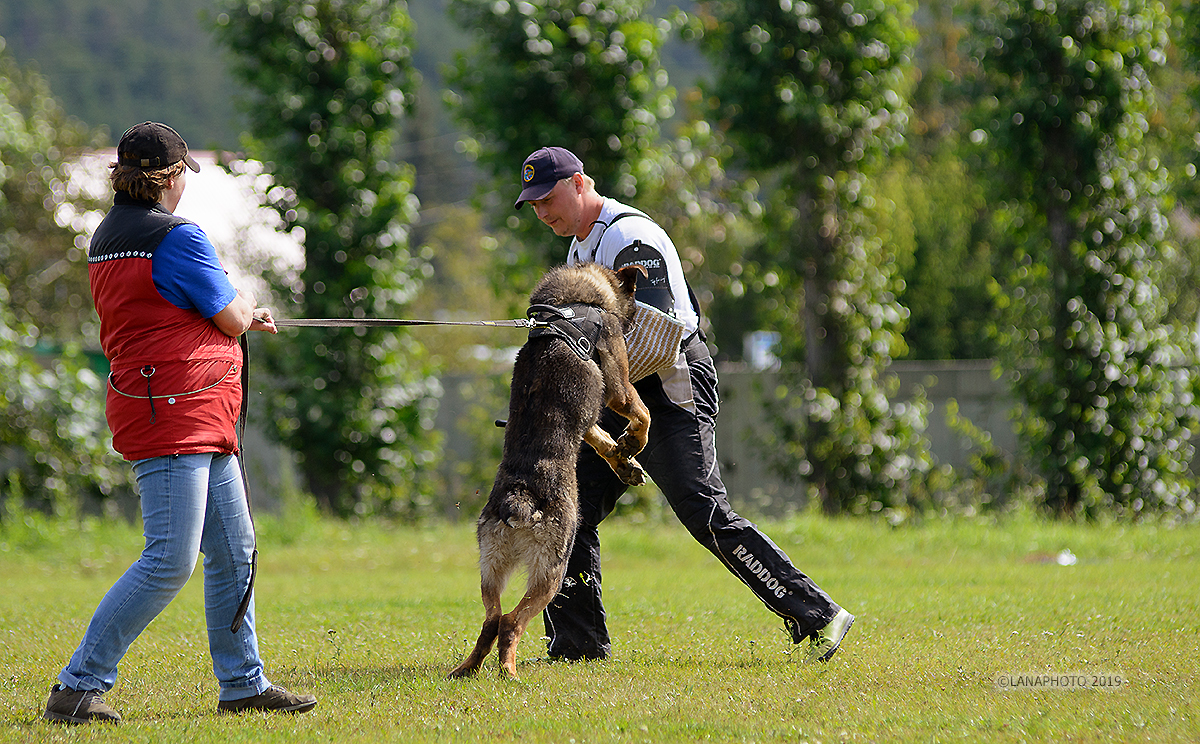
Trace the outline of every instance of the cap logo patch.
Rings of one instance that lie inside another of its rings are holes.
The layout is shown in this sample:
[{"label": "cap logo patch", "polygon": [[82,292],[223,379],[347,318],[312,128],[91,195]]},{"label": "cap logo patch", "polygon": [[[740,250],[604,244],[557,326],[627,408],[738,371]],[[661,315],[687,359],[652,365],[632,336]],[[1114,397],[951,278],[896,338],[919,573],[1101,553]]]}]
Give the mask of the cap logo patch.
[{"label": "cap logo patch", "polygon": [[522,176],[523,182],[527,183],[532,180],[535,174],[532,164],[526,164],[523,169]]}]

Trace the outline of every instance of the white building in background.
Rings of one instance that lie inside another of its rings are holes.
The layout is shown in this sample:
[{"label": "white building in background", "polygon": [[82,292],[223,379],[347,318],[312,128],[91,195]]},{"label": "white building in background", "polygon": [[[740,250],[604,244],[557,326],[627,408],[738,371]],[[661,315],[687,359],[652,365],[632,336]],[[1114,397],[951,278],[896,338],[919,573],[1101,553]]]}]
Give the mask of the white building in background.
[{"label": "white building in background", "polygon": [[[209,237],[234,286],[251,292],[265,305],[271,294],[262,276],[269,274],[295,280],[304,266],[303,231],[283,232],[283,221],[277,212],[266,204],[266,193],[276,186],[258,161],[236,161],[231,164],[232,173],[218,165],[214,152],[194,151],[191,155],[201,167],[198,173],[187,171],[187,187],[175,214],[195,222]],[[61,200],[56,216],[61,225],[69,225],[86,237],[81,248],[85,249],[89,239],[113,201],[108,179],[109,165],[116,160],[116,149],[110,148],[85,154],[76,163],[66,184],[66,198]],[[98,209],[83,208],[83,203],[98,204]]]}]

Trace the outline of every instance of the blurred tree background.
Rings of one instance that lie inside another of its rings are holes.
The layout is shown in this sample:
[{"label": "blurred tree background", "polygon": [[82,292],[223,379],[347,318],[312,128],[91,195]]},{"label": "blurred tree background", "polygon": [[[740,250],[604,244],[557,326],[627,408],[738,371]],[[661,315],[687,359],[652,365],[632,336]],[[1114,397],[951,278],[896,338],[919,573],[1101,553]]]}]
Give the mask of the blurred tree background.
[{"label": "blurred tree background", "polygon": [[9,294],[9,307],[15,321],[26,328],[33,342],[48,346],[97,338],[99,325],[92,307],[86,272],[86,239],[79,234],[81,225],[59,225],[58,210],[70,196],[67,192],[69,159],[82,149],[98,145],[102,139],[77,119],[69,117],[55,99],[47,80],[32,69],[21,68],[0,46],[0,209],[0,271]]},{"label": "blurred tree background", "polygon": [[695,31],[717,70],[710,94],[716,102],[714,117],[736,142],[737,156],[769,185],[764,217],[770,228],[747,253],[747,269],[762,276],[770,294],[779,298],[767,325],[782,334],[781,359],[802,363],[782,379],[767,406],[777,436],[768,444],[778,471],[804,481],[828,513],[902,507],[924,460],[916,441],[924,427],[920,407],[888,400],[897,390],[884,375],[893,357],[903,354],[902,332],[908,311],[896,300],[901,281],[897,270],[912,242],[898,239],[871,213],[882,206],[873,182],[892,152],[902,144],[909,113],[906,78],[915,35],[910,6],[902,2],[795,3],[788,1],[711,0],[700,4]]},{"label": "blurred tree background", "polygon": [[[417,210],[411,167],[393,162],[395,130],[411,104],[417,81],[410,57],[412,23],[399,0],[322,0],[301,4],[286,0],[245,3],[228,0],[218,4],[217,35],[236,55],[235,73],[252,92],[245,103],[250,128],[243,141],[250,156],[264,162],[278,185],[274,202],[288,230],[303,230],[306,265],[293,285],[276,287],[305,318],[398,317],[420,290],[426,264],[407,236]],[[267,369],[272,378],[265,409],[279,439],[299,455],[307,489],[324,509],[337,514],[409,514],[429,499],[424,465],[433,460],[429,422],[435,385],[421,345],[405,330],[360,327],[337,332],[309,327],[265,339]]]},{"label": "blurred tree background", "polygon": [[112,457],[103,407],[104,386],[85,353],[83,344],[98,334],[86,273],[86,246],[77,225],[61,225],[55,217],[66,199],[71,155],[97,142],[81,122],[68,118],[51,94],[47,81],[34,71],[22,68],[0,47],[0,405],[0,507],[4,496],[50,512],[69,513],[92,498],[91,506],[131,487],[132,478],[126,466]]},{"label": "blurred tree background", "polygon": [[[778,354],[800,374],[782,386],[774,449],[782,469],[814,485],[828,510],[926,509],[939,472],[924,458],[920,406],[898,407],[886,371],[891,360],[994,359],[1027,405],[1020,427],[1041,502],[1052,514],[1191,514],[1195,506],[1186,469],[1196,424],[1190,405],[1200,293],[1196,171],[1200,158],[1200,13],[1194,0],[1165,3],[1067,0],[681,2],[544,0],[281,1],[185,0],[164,7],[139,0],[0,0],[0,75],[9,104],[0,114],[4,233],[0,236],[8,362],[27,369],[39,349],[65,349],[64,365],[95,332],[86,288],[85,225],[63,221],[64,169],[82,149],[107,144],[136,119],[166,119],[195,147],[233,151],[269,162],[281,214],[308,237],[306,276],[278,289],[311,315],[405,313],[450,318],[513,317],[538,273],[566,252],[532,217],[512,210],[520,162],[535,147],[554,142],[578,151],[604,191],[646,210],[671,232],[707,317],[717,360],[742,363],[744,334],[767,329],[781,333]],[[295,389],[280,390],[272,410],[282,438],[348,479],[323,486],[315,465],[306,486],[334,513],[421,511],[436,442],[424,439],[437,371],[505,371],[503,346],[521,343],[464,329],[430,336],[346,339],[374,371],[351,369],[315,336],[270,352]],[[378,422],[378,398],[330,419],[315,386],[335,384],[322,368],[347,378],[402,381],[397,421]],[[25,440],[5,440],[5,473],[23,447],[45,447],[47,422],[21,416]],[[365,123],[348,97],[358,79],[371,81],[361,100],[388,103],[388,112]],[[380,236],[390,236],[387,261],[370,266]],[[32,398],[15,388],[0,401],[9,407]],[[43,481],[24,463],[24,483]]]},{"label": "blurred tree background", "polygon": [[[519,167],[528,154],[550,143],[570,148],[584,162],[600,193],[628,199],[639,193],[639,174],[634,170],[661,142],[660,122],[673,115],[672,91],[658,55],[670,27],[646,15],[647,0],[600,0],[583,4],[572,0],[541,0],[513,3],[484,0],[451,0],[450,14],[462,28],[472,32],[472,45],[457,54],[448,82],[452,91],[447,95],[457,119],[471,134],[464,143],[490,175],[484,208],[497,213],[513,203],[512,187],[519,182]],[[501,285],[526,295],[545,269],[566,259],[563,241],[536,221],[510,214],[504,222],[513,238],[504,242],[504,265],[511,270],[495,275]]]},{"label": "blurred tree background", "polygon": [[1160,2],[1097,1],[1085,3],[1029,3],[1013,0],[992,5],[976,21],[977,96],[971,138],[980,148],[980,165],[996,176],[985,183],[996,206],[992,216],[1012,248],[1001,291],[1005,321],[1000,330],[1002,356],[1024,401],[1023,440],[1047,481],[1044,504],[1059,514],[1159,511],[1192,505],[1191,437],[1197,425],[1189,332],[1170,326],[1160,283],[1176,264],[1167,222],[1168,176],[1154,131],[1164,118],[1156,105],[1154,74],[1167,60],[1171,19]]},{"label": "blurred tree background", "polygon": [[0,35],[6,39],[12,57],[46,77],[67,113],[106,135],[112,145],[130,125],[144,120],[168,121],[194,149],[236,149],[245,120],[238,115],[233,100],[242,88],[230,73],[229,62],[200,15],[216,5],[212,0],[175,0],[169,4],[147,0],[40,0],[36,2],[8,0],[0,4]]}]

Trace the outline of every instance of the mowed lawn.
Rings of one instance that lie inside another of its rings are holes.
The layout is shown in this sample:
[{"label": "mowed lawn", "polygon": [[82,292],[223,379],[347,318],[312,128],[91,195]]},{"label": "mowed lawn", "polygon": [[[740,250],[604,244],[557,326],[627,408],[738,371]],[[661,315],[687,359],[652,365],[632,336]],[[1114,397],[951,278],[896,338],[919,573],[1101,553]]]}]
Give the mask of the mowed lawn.
[{"label": "mowed lawn", "polygon": [[[606,600],[615,653],[608,663],[547,664],[538,620],[520,648],[520,681],[499,679],[494,653],[477,678],[452,682],[444,676],[472,646],[482,618],[472,525],[409,527],[341,523],[306,517],[259,520],[262,552],[256,597],[261,647],[272,681],[319,695],[316,711],[302,716],[216,716],[217,691],[207,656],[199,569],[180,597],[133,646],[108,699],[127,719],[121,727],[62,728],[39,720],[49,686],[79,640],[96,602],[141,548],[140,529],[111,523],[44,524],[0,530],[0,741],[267,742],[486,741],[561,742],[753,741],[757,742],[1200,741],[1200,586],[1197,526],[1063,525],[1018,516],[1001,521],[933,521],[893,528],[880,521],[830,519],[808,515],[762,526],[798,565],[858,618],[841,651],[827,665],[802,665],[777,619],[677,525],[611,520],[603,526]],[[1063,689],[1079,679],[1117,689]],[[998,681],[1039,686],[1003,690]]]}]

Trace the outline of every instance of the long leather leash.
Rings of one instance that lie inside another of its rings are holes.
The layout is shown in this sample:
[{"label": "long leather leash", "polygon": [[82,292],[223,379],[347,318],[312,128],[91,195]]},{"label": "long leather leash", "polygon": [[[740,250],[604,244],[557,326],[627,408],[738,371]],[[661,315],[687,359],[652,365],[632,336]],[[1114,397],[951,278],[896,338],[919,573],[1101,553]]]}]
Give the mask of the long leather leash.
[{"label": "long leather leash", "polygon": [[435,325],[442,326],[471,326],[516,327],[530,328],[534,325],[533,321],[526,319],[498,320],[451,321],[408,319],[350,318],[315,318],[311,319],[275,319],[276,327],[378,327]]},{"label": "long leather leash", "polygon": [[242,403],[237,425],[239,451],[238,460],[242,478],[248,513],[254,533],[255,544],[252,554],[249,581],[245,592],[236,612],[230,627],[231,632],[236,634],[239,630],[249,606],[256,577],[258,556],[257,541],[257,532],[253,526],[250,487],[245,466],[244,438],[246,422],[248,416],[249,390],[249,352],[247,334],[243,333],[239,338],[239,343],[243,356],[241,373],[242,395]]}]

